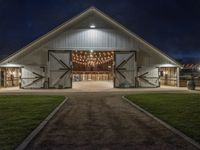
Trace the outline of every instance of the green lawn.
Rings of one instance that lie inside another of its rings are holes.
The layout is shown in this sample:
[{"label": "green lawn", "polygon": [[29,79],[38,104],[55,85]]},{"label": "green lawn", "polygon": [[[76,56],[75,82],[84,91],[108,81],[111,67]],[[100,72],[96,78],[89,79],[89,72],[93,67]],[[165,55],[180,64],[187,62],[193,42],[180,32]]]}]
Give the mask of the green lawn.
[{"label": "green lawn", "polygon": [[200,142],[200,94],[176,94],[178,93],[171,94],[167,93],[169,94],[140,94],[130,95],[126,97],[135,103],[156,116],[162,120],[168,123],[174,127],[178,129],[198,142]]},{"label": "green lawn", "polygon": [[12,149],[22,142],[22,141],[33,129],[37,127],[42,120],[51,112],[64,100],[64,96],[0,96],[0,150],[8,150]]}]

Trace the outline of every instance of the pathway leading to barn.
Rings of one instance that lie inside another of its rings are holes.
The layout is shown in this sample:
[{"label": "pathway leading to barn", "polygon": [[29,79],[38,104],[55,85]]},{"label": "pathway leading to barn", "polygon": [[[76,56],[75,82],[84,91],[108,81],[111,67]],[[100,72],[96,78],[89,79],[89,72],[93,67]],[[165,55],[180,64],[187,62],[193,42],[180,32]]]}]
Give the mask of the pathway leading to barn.
[{"label": "pathway leading to barn", "polygon": [[69,150],[92,150],[97,149],[109,150],[113,149],[118,150],[155,150],[168,150],[187,149],[191,150],[195,149],[194,147],[181,138],[174,134],[154,120],[136,109],[126,102],[122,100],[121,95],[117,95],[113,93],[68,93],[69,99],[68,101],[57,114],[48,124],[45,128],[31,144],[27,148],[27,150]]}]

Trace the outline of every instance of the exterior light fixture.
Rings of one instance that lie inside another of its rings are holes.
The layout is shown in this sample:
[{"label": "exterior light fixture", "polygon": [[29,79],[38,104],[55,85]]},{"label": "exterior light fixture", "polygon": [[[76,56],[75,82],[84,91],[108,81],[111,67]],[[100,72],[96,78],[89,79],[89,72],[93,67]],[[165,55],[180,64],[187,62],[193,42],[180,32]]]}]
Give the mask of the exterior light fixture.
[{"label": "exterior light fixture", "polygon": [[91,28],[93,29],[97,27],[93,24],[91,24],[90,27]]},{"label": "exterior light fixture", "polygon": [[198,67],[198,71],[200,71],[200,64]]}]

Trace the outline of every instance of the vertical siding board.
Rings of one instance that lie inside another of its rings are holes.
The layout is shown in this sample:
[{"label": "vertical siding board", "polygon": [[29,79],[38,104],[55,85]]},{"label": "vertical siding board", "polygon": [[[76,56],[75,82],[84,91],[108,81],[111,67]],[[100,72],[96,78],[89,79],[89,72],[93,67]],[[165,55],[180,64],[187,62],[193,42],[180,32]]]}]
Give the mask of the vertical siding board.
[{"label": "vertical siding board", "polygon": [[66,48],[68,44],[69,46],[69,40],[68,35],[69,37],[69,32],[67,31],[66,30],[65,34],[66,46],[65,44]]}]

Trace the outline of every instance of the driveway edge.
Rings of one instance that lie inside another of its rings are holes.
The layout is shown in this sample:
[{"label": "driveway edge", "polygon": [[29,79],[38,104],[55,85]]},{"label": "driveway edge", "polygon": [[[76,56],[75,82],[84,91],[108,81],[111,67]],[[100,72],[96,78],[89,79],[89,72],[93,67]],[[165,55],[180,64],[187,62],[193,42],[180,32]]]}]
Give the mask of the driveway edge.
[{"label": "driveway edge", "polygon": [[200,144],[195,141],[191,138],[186,135],[182,132],[176,129],[170,125],[158,118],[142,108],[138,105],[129,100],[124,96],[122,96],[123,99],[131,105],[136,108],[140,111],[144,113],[148,116],[152,118],[157,121],[168,129],[170,130],[177,135],[178,135],[193,145],[199,149],[200,149]]},{"label": "driveway edge", "polygon": [[62,103],[61,103],[47,116],[34,130],[24,139],[22,143],[18,146],[17,147],[15,150],[24,150],[26,147],[38,134],[46,125],[49,121],[58,111],[65,103],[68,99],[68,97],[65,97],[65,98]]}]

